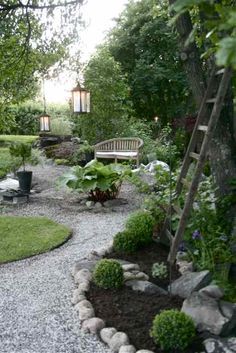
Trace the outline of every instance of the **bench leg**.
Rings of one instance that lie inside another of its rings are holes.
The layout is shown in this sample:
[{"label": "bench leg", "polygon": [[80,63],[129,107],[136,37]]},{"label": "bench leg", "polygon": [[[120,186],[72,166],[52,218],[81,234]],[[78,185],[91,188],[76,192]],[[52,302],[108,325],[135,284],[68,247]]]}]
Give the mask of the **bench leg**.
[{"label": "bench leg", "polygon": [[117,163],[117,157],[115,157],[115,163]]}]

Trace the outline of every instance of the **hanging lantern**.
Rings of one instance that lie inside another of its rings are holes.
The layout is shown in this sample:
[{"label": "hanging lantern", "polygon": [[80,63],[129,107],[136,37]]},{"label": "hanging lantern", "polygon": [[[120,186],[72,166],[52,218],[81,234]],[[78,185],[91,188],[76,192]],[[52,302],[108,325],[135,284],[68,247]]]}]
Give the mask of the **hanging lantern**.
[{"label": "hanging lantern", "polygon": [[47,114],[45,113],[39,117],[40,121],[40,132],[50,132],[50,116]]},{"label": "hanging lantern", "polygon": [[90,92],[83,88],[78,84],[72,91],[72,102],[73,112],[78,113],[89,113],[90,111]]}]

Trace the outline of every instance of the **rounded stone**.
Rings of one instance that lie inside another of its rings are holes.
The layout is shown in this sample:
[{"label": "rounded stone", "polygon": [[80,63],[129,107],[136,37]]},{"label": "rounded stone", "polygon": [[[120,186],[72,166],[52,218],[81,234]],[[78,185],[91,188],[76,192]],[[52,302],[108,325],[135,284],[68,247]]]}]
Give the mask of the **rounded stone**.
[{"label": "rounded stone", "polygon": [[79,309],[84,307],[87,308],[93,308],[93,307],[90,301],[89,301],[85,299],[85,300],[82,301],[77,304],[76,307],[77,305]]},{"label": "rounded stone", "polygon": [[83,281],[85,282],[81,282],[78,287],[79,291],[86,292],[88,292],[90,288],[90,282],[88,281]]},{"label": "rounded stone", "polygon": [[123,345],[128,345],[129,343],[129,339],[126,333],[122,332],[116,332],[112,337],[109,343],[108,344],[112,351],[115,352],[119,352],[120,347]]},{"label": "rounded stone", "polygon": [[86,299],[85,295],[81,294],[81,291],[77,289],[76,288],[73,292],[72,298],[71,301],[73,305],[74,303],[74,305],[84,300],[86,300]]},{"label": "rounded stone", "polygon": [[95,313],[93,308],[89,308],[83,307],[79,309],[79,319],[82,321],[89,319],[95,316]]},{"label": "rounded stone", "polygon": [[131,272],[124,272],[123,276],[124,274],[124,281],[132,280],[136,278],[136,275]]},{"label": "rounded stone", "polygon": [[198,292],[200,292],[210,297],[218,299],[222,298],[224,295],[224,290],[217,285],[212,284],[203,288]]},{"label": "rounded stone", "polygon": [[117,331],[115,328],[111,327],[107,327],[107,328],[102,329],[100,333],[100,336],[103,342],[106,342],[104,343],[109,344],[110,341],[113,336]]},{"label": "rounded stone", "polygon": [[136,352],[137,353],[155,353],[152,351],[143,349]]},{"label": "rounded stone", "polygon": [[143,272],[137,272],[139,273],[135,275],[136,279],[141,280],[149,280],[149,276]]},{"label": "rounded stone", "polygon": [[136,350],[134,346],[132,345],[124,345],[120,347],[119,352],[120,353],[136,353]]},{"label": "rounded stone", "polygon": [[98,334],[105,326],[105,324],[103,320],[99,318],[95,317],[88,319],[83,322],[82,326],[82,330],[87,333],[88,332],[94,334]]},{"label": "rounded stone", "polygon": [[131,264],[123,264],[122,267],[124,271],[140,270],[140,268],[138,264],[134,264],[130,263]]},{"label": "rounded stone", "polygon": [[74,279],[76,284],[81,284],[79,283],[87,282],[91,281],[92,277],[92,276],[91,272],[87,269],[82,269],[80,270],[75,274]]}]

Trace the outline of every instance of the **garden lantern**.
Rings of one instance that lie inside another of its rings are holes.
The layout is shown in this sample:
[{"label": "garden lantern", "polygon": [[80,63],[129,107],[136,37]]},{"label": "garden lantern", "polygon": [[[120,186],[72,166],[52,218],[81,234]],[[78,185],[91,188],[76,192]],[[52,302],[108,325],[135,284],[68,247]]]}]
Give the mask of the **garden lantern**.
[{"label": "garden lantern", "polygon": [[72,102],[73,112],[78,113],[89,113],[90,111],[90,92],[80,86],[80,84],[78,84],[72,91]]},{"label": "garden lantern", "polygon": [[156,115],[154,118],[155,123],[157,123],[159,119],[158,115],[157,117]]},{"label": "garden lantern", "polygon": [[50,132],[50,116],[47,114],[45,113],[43,114],[39,117],[40,121],[40,132]]},{"label": "garden lantern", "polygon": [[39,116],[40,128],[40,132],[50,132],[50,117],[46,112],[46,101],[45,90],[45,86],[44,77],[42,80],[43,99],[43,103],[44,109],[43,114]]}]

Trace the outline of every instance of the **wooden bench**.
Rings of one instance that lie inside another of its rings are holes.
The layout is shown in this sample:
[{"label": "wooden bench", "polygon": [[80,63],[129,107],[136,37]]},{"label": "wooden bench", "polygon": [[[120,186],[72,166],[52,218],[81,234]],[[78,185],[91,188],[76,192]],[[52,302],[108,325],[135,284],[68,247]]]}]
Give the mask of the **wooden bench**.
[{"label": "wooden bench", "polygon": [[107,140],[99,143],[94,146],[95,150],[95,158],[106,159],[114,159],[116,163],[117,161],[118,160],[136,160],[136,164],[139,165],[140,149],[143,145],[143,141],[139,138],[115,138],[113,139]]}]

